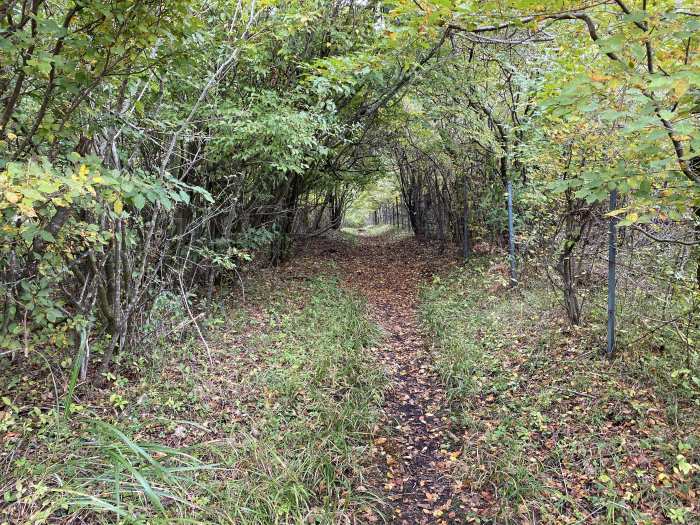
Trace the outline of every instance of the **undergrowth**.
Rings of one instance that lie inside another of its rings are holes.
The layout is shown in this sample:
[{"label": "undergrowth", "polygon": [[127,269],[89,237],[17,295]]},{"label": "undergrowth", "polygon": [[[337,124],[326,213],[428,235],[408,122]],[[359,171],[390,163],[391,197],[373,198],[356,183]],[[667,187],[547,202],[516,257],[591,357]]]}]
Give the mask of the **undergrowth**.
[{"label": "undergrowth", "polygon": [[67,406],[65,392],[59,392],[58,404],[30,405],[27,390],[50,384],[25,375],[11,381],[13,388],[3,393],[1,487],[3,498],[0,523],[113,523],[138,524],[203,523],[267,524],[278,523],[337,523],[353,520],[353,515],[375,505],[374,496],[361,486],[367,466],[362,459],[369,445],[385,381],[380,367],[363,351],[379,336],[376,328],[367,318],[363,301],[341,289],[333,278],[315,278],[301,282],[275,281],[271,302],[266,290],[245,309],[222,309],[219,319],[210,319],[208,336],[212,361],[197,340],[184,341],[163,349],[148,369],[139,370],[141,379],[124,367],[105,392],[78,385],[75,401]]},{"label": "undergrowth", "polygon": [[570,327],[562,316],[556,297],[546,283],[535,281],[510,291],[505,277],[494,270],[493,261],[482,257],[444,280],[437,278],[422,294],[421,319],[434,344],[436,369],[447,385],[454,407],[453,416],[464,427],[462,454],[455,472],[455,483],[461,494],[460,509],[466,520],[474,523],[619,524],[700,523],[700,431],[700,392],[678,377],[677,369],[685,367],[686,355],[669,348],[662,354],[641,346],[624,348],[612,362],[599,356],[603,334],[594,329]]}]

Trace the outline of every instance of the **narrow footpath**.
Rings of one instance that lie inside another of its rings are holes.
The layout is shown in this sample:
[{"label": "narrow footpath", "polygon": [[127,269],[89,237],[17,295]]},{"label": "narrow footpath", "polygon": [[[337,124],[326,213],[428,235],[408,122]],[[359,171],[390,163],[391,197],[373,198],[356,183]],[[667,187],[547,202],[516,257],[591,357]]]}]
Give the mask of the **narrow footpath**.
[{"label": "narrow footpath", "polygon": [[383,477],[375,488],[383,492],[390,504],[386,518],[391,523],[411,525],[456,523],[459,519],[451,509],[456,507],[454,488],[449,472],[459,452],[449,418],[446,394],[433,370],[428,348],[419,331],[417,311],[419,286],[455,264],[455,259],[440,255],[437,247],[416,242],[413,238],[393,241],[382,238],[360,237],[356,246],[348,246],[334,256],[345,276],[345,285],[358,291],[367,298],[372,316],[385,332],[383,342],[376,350],[378,359],[383,362],[390,376],[391,385],[385,399],[383,425],[375,441],[378,467]]}]

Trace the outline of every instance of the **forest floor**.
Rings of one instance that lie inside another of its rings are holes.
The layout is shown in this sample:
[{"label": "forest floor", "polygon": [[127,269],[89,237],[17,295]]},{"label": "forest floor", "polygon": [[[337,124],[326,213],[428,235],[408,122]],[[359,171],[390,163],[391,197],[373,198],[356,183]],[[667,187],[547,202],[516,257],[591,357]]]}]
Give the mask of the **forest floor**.
[{"label": "forest floor", "polygon": [[372,319],[381,327],[384,334],[381,344],[373,349],[378,362],[382,363],[389,377],[389,388],[385,394],[380,430],[374,441],[375,458],[383,479],[377,480],[378,488],[388,501],[392,520],[402,524],[447,523],[455,517],[452,507],[456,502],[449,470],[462,449],[454,430],[445,390],[434,368],[429,346],[420,331],[417,311],[420,287],[430,282],[434,275],[444,274],[457,263],[455,258],[439,253],[438,246],[419,242],[412,238],[396,240],[385,236],[365,236],[360,233],[355,244],[338,244],[330,254],[339,266],[344,285],[358,292],[367,299]]},{"label": "forest floor", "polygon": [[[516,289],[508,288],[507,267],[499,255],[475,256],[464,266],[455,255],[388,228],[368,228],[310,241],[279,268],[259,268],[245,277],[245,297],[237,289],[220,290],[226,299],[201,323],[208,345],[192,330],[146,340],[138,354],[119,360],[105,390],[83,381],[72,394],[65,388],[73,366],[70,358],[48,372],[42,360],[0,370],[5,383],[0,414],[0,523],[221,523],[260,525],[276,523],[438,525],[474,523],[486,525],[649,525],[700,523],[700,393],[678,366],[679,355],[642,348],[627,348],[612,362],[599,357],[598,346],[604,337],[594,309],[587,327],[569,327],[552,288],[532,275]],[[153,319],[161,334],[190,320],[176,296],[164,299]]]},{"label": "forest floor", "polygon": [[353,232],[352,243],[321,245],[312,257],[335,260],[344,285],[366,297],[372,319],[383,329],[384,339],[370,351],[390,377],[373,446],[373,461],[383,476],[378,490],[390,510],[385,517],[392,523],[411,524],[485,523],[492,524],[630,524],[699,523],[700,460],[698,391],[683,380],[677,366],[683,354],[655,353],[638,345],[623,347],[614,363],[601,358],[599,349],[604,337],[594,308],[588,325],[571,328],[562,313],[556,292],[534,274],[515,290],[508,287],[507,267],[498,256],[474,256],[466,266],[453,255],[441,254],[437,245],[372,230]]}]

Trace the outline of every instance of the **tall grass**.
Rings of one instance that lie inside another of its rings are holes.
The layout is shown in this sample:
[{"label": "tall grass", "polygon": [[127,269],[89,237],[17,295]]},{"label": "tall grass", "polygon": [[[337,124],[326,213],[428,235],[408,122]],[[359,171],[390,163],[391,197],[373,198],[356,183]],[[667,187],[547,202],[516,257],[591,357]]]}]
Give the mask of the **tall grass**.
[{"label": "tall grass", "polygon": [[[0,523],[109,523],[142,524],[199,523],[273,524],[278,523],[341,523],[356,520],[355,515],[378,502],[362,485],[369,466],[364,461],[381,402],[385,379],[380,368],[367,351],[380,334],[367,317],[363,300],[342,290],[336,280],[324,277],[276,294],[263,323],[246,325],[255,334],[234,351],[213,340],[223,382],[208,365],[207,355],[186,344],[170,350],[170,357],[158,361],[165,369],[142,371],[146,380],[119,390],[129,408],[113,418],[106,393],[90,410],[64,403],[66,417],[49,418],[40,432],[24,434],[2,466],[6,475],[0,484],[4,494]],[[175,428],[186,414],[191,426],[217,438],[190,442],[186,447],[164,446],[150,432],[154,419],[166,428]],[[227,406],[240,406],[245,418],[204,410],[201,399],[226,396]],[[209,336],[226,340],[227,330],[242,331],[239,318],[235,327],[225,323]],[[178,382],[175,370],[186,370],[187,380]],[[234,399],[242,390],[251,393],[250,399]],[[73,395],[72,382],[66,390]]]},{"label": "tall grass", "polygon": [[45,443],[37,442],[36,447],[46,446],[41,461],[33,461],[29,449],[25,457],[16,461],[14,473],[16,483],[5,493],[6,515],[12,523],[36,523],[70,521],[90,523],[117,521],[125,523],[141,523],[147,515],[151,523],[169,523],[184,522],[187,516],[200,510],[195,499],[210,490],[207,484],[198,482],[198,475],[216,467],[203,463],[185,450],[180,450],[153,443],[140,443],[128,437],[114,425],[93,417],[80,416],[72,421],[70,427],[60,428],[57,438]]},{"label": "tall grass", "polygon": [[377,417],[385,379],[380,368],[366,350],[378,338],[377,328],[367,320],[363,301],[341,290],[333,279],[313,280],[309,303],[301,311],[281,316],[275,331],[261,337],[261,344],[273,350],[253,380],[265,393],[257,437],[250,437],[236,455],[240,478],[228,484],[227,498],[237,510],[236,519],[242,523],[338,523],[350,520],[353,513],[363,506],[372,505],[374,496],[357,488],[363,485],[364,468],[362,459],[370,443],[370,434]]}]

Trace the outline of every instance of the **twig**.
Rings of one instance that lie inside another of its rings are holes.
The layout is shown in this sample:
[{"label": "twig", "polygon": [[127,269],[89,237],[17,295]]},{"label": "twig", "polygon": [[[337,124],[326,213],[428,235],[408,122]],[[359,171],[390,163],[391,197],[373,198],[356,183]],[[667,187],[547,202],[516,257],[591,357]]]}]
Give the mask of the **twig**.
[{"label": "twig", "polygon": [[213,366],[213,360],[211,354],[210,348],[203,334],[197,321],[197,317],[194,316],[189,306],[189,304],[182,280],[182,274],[178,271],[178,279],[180,287],[182,298],[188,313],[192,321],[196,328],[200,338],[207,352],[208,357],[210,365]]},{"label": "twig", "polygon": [[161,336],[161,337],[165,338],[171,334],[179,331],[194,321],[195,321],[204,316],[204,313],[199,313],[196,317],[185,320],[181,322],[176,326]]},{"label": "twig", "polygon": [[574,391],[576,390],[567,389],[555,386],[554,389],[564,393],[567,393],[576,395],[589,398],[591,399],[595,399],[597,398],[593,395],[584,392]]},{"label": "twig", "polygon": [[632,229],[641,233],[645,236],[656,242],[673,244],[677,244],[685,246],[695,246],[700,244],[700,241],[688,241],[672,239],[668,239],[660,238],[655,236],[643,229],[635,225],[631,225]]}]

